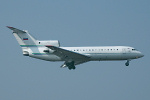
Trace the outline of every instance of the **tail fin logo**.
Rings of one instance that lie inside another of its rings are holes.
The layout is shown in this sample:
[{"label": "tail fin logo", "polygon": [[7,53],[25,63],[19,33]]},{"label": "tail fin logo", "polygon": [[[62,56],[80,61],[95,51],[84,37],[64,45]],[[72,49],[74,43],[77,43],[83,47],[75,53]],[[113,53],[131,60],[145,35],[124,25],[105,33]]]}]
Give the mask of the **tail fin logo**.
[{"label": "tail fin logo", "polygon": [[28,40],[28,38],[23,38],[23,40]]}]

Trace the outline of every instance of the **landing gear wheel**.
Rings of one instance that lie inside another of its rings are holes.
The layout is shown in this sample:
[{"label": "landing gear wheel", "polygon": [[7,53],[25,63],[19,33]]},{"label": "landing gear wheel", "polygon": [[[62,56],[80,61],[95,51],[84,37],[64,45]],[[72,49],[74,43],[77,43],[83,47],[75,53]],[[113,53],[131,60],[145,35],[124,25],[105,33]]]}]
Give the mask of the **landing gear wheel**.
[{"label": "landing gear wheel", "polygon": [[126,62],[125,65],[128,66],[129,66],[129,63]]},{"label": "landing gear wheel", "polygon": [[74,66],[74,61],[73,61],[71,62],[66,63],[66,67],[67,65],[69,70],[77,68]]},{"label": "landing gear wheel", "polygon": [[128,61],[124,64],[127,66],[129,66],[129,60],[126,60]]},{"label": "landing gear wheel", "polygon": [[74,69],[75,71],[76,67],[74,66],[69,66],[68,68],[69,70]]},{"label": "landing gear wheel", "polygon": [[69,67],[67,68],[70,70],[73,68]]},{"label": "landing gear wheel", "polygon": [[76,67],[74,65],[72,69],[74,69],[75,71]]}]

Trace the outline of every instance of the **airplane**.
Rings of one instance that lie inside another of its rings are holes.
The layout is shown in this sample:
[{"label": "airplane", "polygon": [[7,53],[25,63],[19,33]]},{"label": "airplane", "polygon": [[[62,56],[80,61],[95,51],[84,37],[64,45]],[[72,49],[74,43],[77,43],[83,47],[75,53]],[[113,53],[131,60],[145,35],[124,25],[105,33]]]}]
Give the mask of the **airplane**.
[{"label": "airplane", "polygon": [[31,36],[27,30],[21,30],[13,27],[7,26],[7,27],[13,31],[13,34],[18,42],[22,49],[23,55],[43,60],[50,61],[64,61],[64,64],[61,65],[62,68],[68,67],[69,70],[77,68],[74,66],[77,65],[87,62],[92,61],[112,61],[125,60],[128,61],[124,64],[129,67],[129,63],[131,60],[140,58],[144,56],[141,52],[132,47],[126,46],[97,46],[73,47],[60,47],[60,42],[57,40],[47,40],[41,41],[43,40],[37,40],[33,37]]}]

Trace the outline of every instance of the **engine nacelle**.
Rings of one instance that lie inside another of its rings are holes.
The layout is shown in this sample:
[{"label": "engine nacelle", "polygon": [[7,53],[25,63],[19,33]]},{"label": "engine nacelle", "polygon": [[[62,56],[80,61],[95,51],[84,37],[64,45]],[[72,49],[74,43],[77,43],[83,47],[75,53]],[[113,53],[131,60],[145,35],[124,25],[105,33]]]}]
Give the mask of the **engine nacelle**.
[{"label": "engine nacelle", "polygon": [[27,51],[23,51],[23,55],[25,56],[29,56],[29,52]]},{"label": "engine nacelle", "polygon": [[38,41],[38,44],[41,45],[50,45],[58,47],[60,47],[60,42],[57,40],[46,40],[44,41]]}]

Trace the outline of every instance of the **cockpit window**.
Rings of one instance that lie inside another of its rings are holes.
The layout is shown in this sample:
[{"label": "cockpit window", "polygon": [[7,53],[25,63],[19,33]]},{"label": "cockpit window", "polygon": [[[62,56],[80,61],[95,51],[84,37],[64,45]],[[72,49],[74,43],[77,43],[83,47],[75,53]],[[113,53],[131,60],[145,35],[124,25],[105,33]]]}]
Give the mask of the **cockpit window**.
[{"label": "cockpit window", "polygon": [[136,51],[136,49],[131,49],[134,51]]}]

